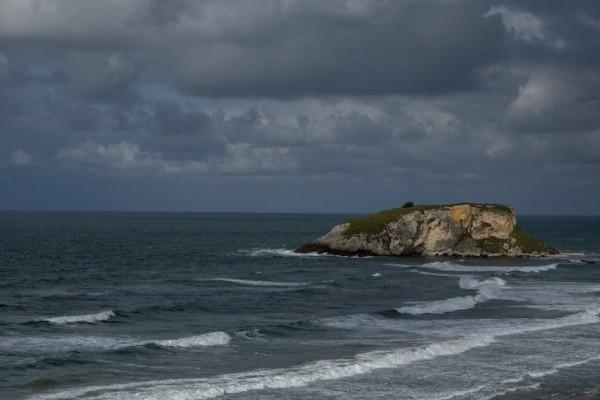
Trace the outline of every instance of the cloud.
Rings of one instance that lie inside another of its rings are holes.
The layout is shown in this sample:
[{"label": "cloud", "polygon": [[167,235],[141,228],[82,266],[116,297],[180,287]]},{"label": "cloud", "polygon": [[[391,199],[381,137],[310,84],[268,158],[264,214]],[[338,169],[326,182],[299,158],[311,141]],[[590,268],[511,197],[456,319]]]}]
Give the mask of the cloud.
[{"label": "cloud", "polygon": [[[404,2],[372,3],[371,7],[340,7],[341,11],[337,11],[327,2],[320,8],[315,7],[315,3],[306,2],[261,13],[254,12],[242,18],[244,7],[221,10],[228,5],[220,3],[207,7],[208,15],[223,21],[213,36],[228,39],[184,51],[184,61],[179,67],[178,88],[184,92],[196,95],[220,97],[235,96],[289,97],[323,95],[366,95],[400,93],[444,93],[471,87],[477,84],[474,70],[495,59],[494,49],[501,39],[500,28],[480,18],[481,12],[478,6],[467,6],[463,3],[435,3],[439,13],[431,13],[432,2]],[[240,27],[232,24],[249,19],[249,23]],[[470,40],[476,31],[478,41]]]},{"label": "cloud", "polygon": [[294,161],[288,157],[288,150],[284,148],[266,148],[254,147],[248,144],[234,144],[227,148],[227,152],[220,159],[207,161],[191,160],[166,159],[160,153],[143,150],[139,145],[127,142],[123,142],[104,145],[88,141],[72,147],[60,149],[57,154],[57,158],[63,162],[90,170],[100,174],[109,175],[205,175],[209,173],[226,175],[235,174],[278,174],[285,171],[289,171],[295,167]]},{"label": "cloud", "polygon": [[71,93],[84,99],[105,103],[119,103],[124,104],[133,102],[137,97],[135,90],[135,85],[137,77],[137,70],[133,61],[121,53],[116,52],[108,55],[96,54],[75,55],[70,58],[67,71],[68,87]]},{"label": "cloud", "polygon": [[596,30],[600,30],[600,19],[594,17],[590,15],[584,14],[578,14],[577,17],[580,22],[586,26],[592,29]]},{"label": "cloud", "polygon": [[510,128],[522,131],[544,131],[548,132],[559,131],[593,130],[600,128],[600,115],[597,111],[600,106],[600,76],[596,72],[583,69],[542,68],[532,72],[526,82],[519,87],[518,94],[509,105],[507,118]]},{"label": "cloud", "polygon": [[[85,2],[74,0],[8,0],[0,2],[0,150],[0,178],[12,197],[0,200],[0,207],[20,205],[19,198],[45,198],[31,195],[31,188],[46,187],[57,196],[53,204],[74,200],[81,184],[97,205],[130,187],[131,205],[150,202],[144,191],[155,186],[157,195],[169,193],[171,203],[226,192],[265,208],[267,196],[286,191],[289,204],[354,201],[371,205],[375,197],[391,206],[399,193],[421,193],[432,201],[463,200],[473,194],[494,202],[506,197],[526,206],[537,195],[540,202],[550,197],[566,207],[600,202],[597,149],[599,133],[600,37],[597,33],[600,2],[584,0],[580,2],[515,0],[489,1],[367,1],[345,0],[270,1],[259,7],[248,1],[132,0]],[[33,157],[25,168],[15,168],[14,148]],[[577,183],[578,190],[568,202],[558,201]],[[367,196],[352,194],[358,186]]]},{"label": "cloud", "polygon": [[551,47],[557,50],[561,50],[566,46],[566,42],[562,39],[553,37],[548,31],[547,27],[547,23],[543,21],[540,17],[532,13],[523,11],[515,8],[511,8],[504,6],[492,6],[484,15],[484,17],[500,16],[503,25],[507,33],[517,40],[533,44],[537,43],[541,43]]},{"label": "cloud", "polygon": [[[168,81],[184,93],[212,97],[271,97],[286,98],[321,95],[363,95],[405,93],[447,93],[478,85],[476,69],[496,60],[495,49],[502,39],[501,27],[481,18],[484,8],[476,3],[412,2],[375,2],[360,4],[353,0],[314,2],[273,2],[260,8],[243,1],[220,2],[135,0],[98,2],[92,5],[75,1],[48,0],[43,3],[9,0],[0,4],[0,44],[10,45],[16,54],[53,68],[65,66],[73,93],[97,101],[114,101],[121,87],[124,98],[131,97],[129,86],[143,64],[143,79]],[[38,49],[43,47],[56,49],[50,60],[45,51],[24,53],[21,48]]]},{"label": "cloud", "polygon": [[162,162],[161,158],[156,154],[143,151],[138,145],[125,141],[118,143],[105,145],[88,141],[75,146],[61,149],[57,153],[58,159],[71,162],[88,167],[99,172],[106,168],[131,172],[161,170]]},{"label": "cloud", "polygon": [[15,149],[11,154],[11,161],[13,165],[21,167],[24,166],[28,165],[32,162],[33,158],[31,154],[24,150],[19,148],[20,149]]}]

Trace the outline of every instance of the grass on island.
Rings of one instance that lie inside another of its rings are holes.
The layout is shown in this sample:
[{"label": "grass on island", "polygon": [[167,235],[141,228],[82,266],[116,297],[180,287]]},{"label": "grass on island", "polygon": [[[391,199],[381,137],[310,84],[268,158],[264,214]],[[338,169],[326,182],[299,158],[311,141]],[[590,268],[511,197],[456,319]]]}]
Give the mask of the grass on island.
[{"label": "grass on island", "polygon": [[498,204],[484,204],[462,203],[443,205],[413,205],[412,202],[408,202],[402,207],[385,210],[358,218],[349,220],[349,226],[344,233],[345,237],[363,233],[369,236],[377,235],[383,231],[388,223],[392,222],[405,215],[413,212],[445,208],[457,205],[467,204],[475,206],[487,208],[500,213],[509,214],[513,213],[512,208]]},{"label": "grass on island", "polygon": [[[509,239],[503,239],[492,237],[476,240],[477,247],[490,254],[496,254],[504,252],[504,245],[508,243],[511,247],[516,245],[521,248],[524,253],[543,253],[547,252],[552,253],[557,253],[557,251],[532,235],[523,230],[519,225],[516,225],[513,230]],[[514,244],[512,241],[514,238]]]},{"label": "grass on island", "polygon": [[483,239],[475,240],[477,247],[483,251],[488,254],[497,254],[503,252],[503,245],[508,242],[510,242],[510,239],[502,239],[494,237],[488,237]]},{"label": "grass on island", "polygon": [[372,236],[382,232],[387,224],[396,220],[402,216],[417,211],[421,211],[436,207],[443,207],[441,206],[434,206],[418,205],[420,206],[403,207],[385,210],[348,221],[350,225],[344,233],[347,236],[364,233],[368,236]]},{"label": "grass on island", "polygon": [[511,236],[516,240],[516,243],[525,253],[540,252],[558,253],[555,249],[547,245],[532,235],[525,231],[518,225],[516,225],[513,231]]}]

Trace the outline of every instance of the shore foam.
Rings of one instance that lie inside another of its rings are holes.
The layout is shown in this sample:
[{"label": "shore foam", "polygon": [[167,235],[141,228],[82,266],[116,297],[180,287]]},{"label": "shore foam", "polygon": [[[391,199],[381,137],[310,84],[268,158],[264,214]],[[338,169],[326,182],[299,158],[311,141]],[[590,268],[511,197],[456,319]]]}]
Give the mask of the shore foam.
[{"label": "shore foam", "polygon": [[420,346],[367,352],[358,354],[353,358],[344,359],[322,360],[286,369],[266,369],[201,378],[160,380],[69,389],[55,393],[38,395],[31,398],[38,400],[61,400],[81,398],[100,400],[123,400],[135,397],[142,397],[147,400],[156,400],[168,398],[176,398],[180,400],[198,400],[257,390],[299,387],[325,380],[345,378],[386,368],[393,368],[419,361],[431,360],[443,356],[457,355],[475,348],[488,346],[496,341],[499,337],[584,324],[599,323],[600,319],[597,314],[600,310],[596,308],[556,319],[527,322],[519,326],[511,326],[491,332],[474,334],[455,339],[447,340]]},{"label": "shore foam", "polygon": [[484,280],[479,280],[466,276],[459,279],[459,286],[464,289],[473,289],[479,292],[475,295],[457,297],[441,300],[425,302],[421,302],[397,308],[397,312],[403,314],[419,315],[426,314],[440,314],[473,308],[479,303],[485,302],[498,297],[501,289],[505,286],[506,282],[499,278],[492,278]]},{"label": "shore foam", "polygon": [[436,270],[446,272],[486,272],[503,273],[514,272],[537,273],[555,270],[559,264],[554,263],[545,265],[535,266],[502,266],[468,265],[460,264],[448,261],[438,261],[429,263],[412,265],[406,264],[389,263],[385,265],[406,268],[423,268]]}]

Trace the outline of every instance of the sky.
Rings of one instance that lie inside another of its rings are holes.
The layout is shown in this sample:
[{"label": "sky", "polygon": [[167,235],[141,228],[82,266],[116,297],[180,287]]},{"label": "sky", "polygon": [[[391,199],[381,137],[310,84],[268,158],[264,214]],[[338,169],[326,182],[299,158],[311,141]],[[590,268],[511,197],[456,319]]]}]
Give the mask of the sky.
[{"label": "sky", "polygon": [[203,0],[4,0],[0,2],[0,209],[37,210],[211,211],[268,212],[368,212],[405,203],[488,202],[510,204],[521,214],[600,215],[600,1],[370,0]]}]

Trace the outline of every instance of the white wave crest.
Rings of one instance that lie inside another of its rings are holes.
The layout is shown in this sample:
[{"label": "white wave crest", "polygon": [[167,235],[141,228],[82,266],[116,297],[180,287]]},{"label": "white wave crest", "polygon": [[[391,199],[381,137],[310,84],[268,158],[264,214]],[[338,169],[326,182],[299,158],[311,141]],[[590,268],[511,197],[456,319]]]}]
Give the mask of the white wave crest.
[{"label": "white wave crest", "polygon": [[502,383],[518,383],[524,381],[529,378],[532,379],[539,379],[549,375],[552,375],[558,373],[563,369],[567,369],[586,364],[592,362],[600,360],[600,356],[595,356],[580,360],[568,362],[561,363],[550,368],[545,370],[529,371],[520,377],[507,379],[503,380]]},{"label": "white wave crest", "polygon": [[241,285],[252,286],[262,286],[285,287],[293,287],[304,286],[309,285],[309,283],[299,282],[284,282],[272,281],[250,280],[241,279],[225,278],[213,278],[208,281],[216,281],[232,283]]},{"label": "white wave crest", "polygon": [[486,272],[503,273],[513,272],[536,273],[544,272],[556,269],[558,264],[555,263],[551,264],[536,266],[496,266],[474,265],[465,265],[447,261],[439,261],[417,265],[400,264],[390,263],[385,265],[406,268],[422,268],[431,269],[448,272]]},{"label": "white wave crest", "polygon": [[75,315],[60,316],[56,317],[42,318],[37,319],[34,321],[39,321],[48,322],[54,324],[60,324],[83,323],[93,323],[107,320],[116,315],[112,310],[108,310],[93,314]]},{"label": "white wave crest", "polygon": [[34,396],[33,399],[44,400],[57,400],[84,397],[89,400],[122,400],[134,398],[143,398],[147,400],[156,400],[175,397],[179,400],[198,400],[257,390],[298,387],[325,380],[345,378],[374,371],[379,369],[399,367],[418,361],[429,360],[442,356],[456,355],[474,348],[487,346],[494,342],[498,337],[585,324],[598,323],[600,319],[597,314],[600,309],[594,309],[551,320],[543,320],[510,327],[491,334],[475,334],[456,339],[442,341],[421,346],[368,352],[359,354],[353,358],[328,360],[322,360],[286,369],[266,369],[201,378],[160,380],[70,389],[61,392]]},{"label": "white wave crest", "polygon": [[281,248],[265,248],[261,249],[244,250],[241,252],[253,257],[269,256],[292,257],[298,257],[302,258],[311,257],[329,257],[352,258],[372,258],[372,256],[347,256],[324,253],[311,252],[309,253],[298,253],[293,250]]},{"label": "white wave crest", "polygon": [[298,253],[293,250],[281,248],[265,248],[261,249],[256,249],[245,251],[243,252],[253,257],[268,256],[296,257],[311,257],[328,256],[328,254],[314,253]]},{"label": "white wave crest", "polygon": [[36,353],[49,354],[76,351],[115,350],[151,344],[165,347],[188,348],[193,347],[226,345],[231,341],[231,337],[227,333],[220,331],[216,331],[194,336],[174,339],[156,340],[146,340],[140,341],[130,337],[74,336],[24,336],[4,338],[0,343],[0,351],[7,351],[19,353]]},{"label": "white wave crest", "polygon": [[419,270],[411,269],[407,272],[422,274],[423,275],[435,276],[446,277],[451,277],[456,278],[457,276],[456,274],[440,273],[430,272]]},{"label": "white wave crest", "polygon": [[220,331],[216,331],[208,333],[194,336],[175,339],[158,340],[142,342],[141,344],[153,344],[165,347],[188,348],[193,347],[227,345],[231,340],[231,336],[224,332]]},{"label": "white wave crest", "polygon": [[340,329],[350,329],[373,330],[403,330],[405,326],[400,326],[397,320],[379,317],[369,314],[351,314],[333,317],[323,318],[314,321],[316,324],[328,327]]},{"label": "white wave crest", "polygon": [[529,391],[537,389],[541,386],[540,383],[534,383],[534,384],[522,386],[517,386],[493,392],[483,397],[480,397],[479,400],[491,400],[495,398],[500,397],[507,394],[515,392],[522,392]]},{"label": "white wave crest", "polygon": [[492,278],[484,280],[479,280],[467,276],[459,278],[459,286],[464,289],[477,290],[477,294],[473,295],[458,297],[435,301],[423,302],[397,308],[396,311],[403,314],[419,315],[426,314],[440,314],[473,308],[479,303],[485,302],[498,297],[501,289],[507,285],[505,281],[499,278]]}]

